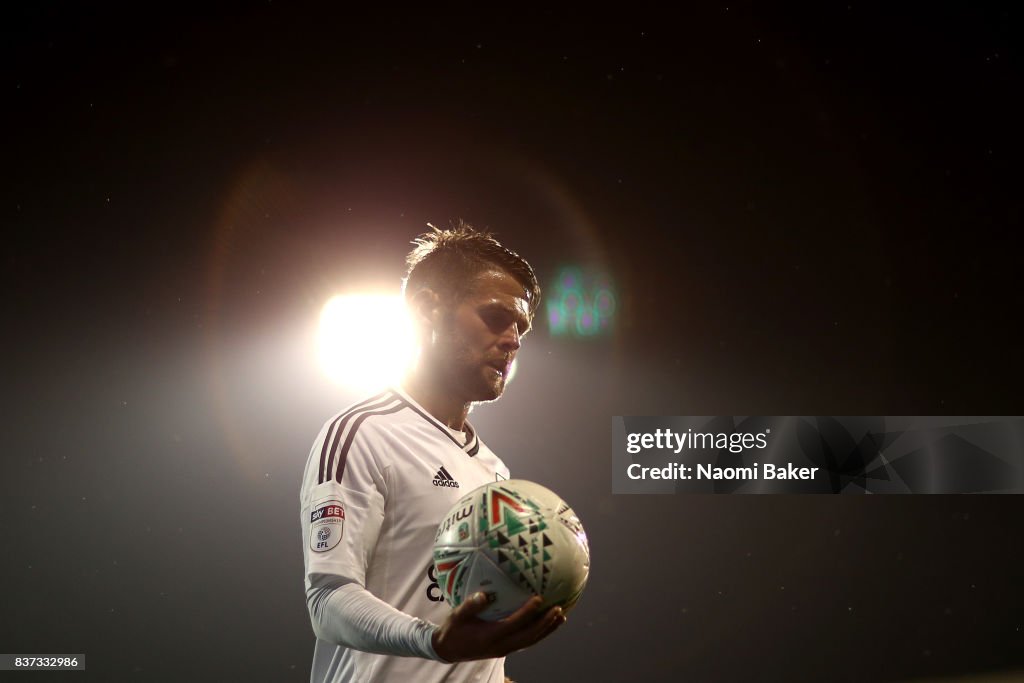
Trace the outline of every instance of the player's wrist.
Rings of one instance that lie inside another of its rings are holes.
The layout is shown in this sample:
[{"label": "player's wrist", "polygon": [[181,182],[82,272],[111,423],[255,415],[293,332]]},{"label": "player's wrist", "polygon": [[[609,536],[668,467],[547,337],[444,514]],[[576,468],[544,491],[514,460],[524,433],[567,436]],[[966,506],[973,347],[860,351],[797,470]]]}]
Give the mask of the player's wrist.
[{"label": "player's wrist", "polygon": [[437,651],[440,643],[441,626],[434,625],[432,629],[430,637],[428,640],[428,645],[431,658],[437,661],[445,663],[454,663],[444,657]]}]

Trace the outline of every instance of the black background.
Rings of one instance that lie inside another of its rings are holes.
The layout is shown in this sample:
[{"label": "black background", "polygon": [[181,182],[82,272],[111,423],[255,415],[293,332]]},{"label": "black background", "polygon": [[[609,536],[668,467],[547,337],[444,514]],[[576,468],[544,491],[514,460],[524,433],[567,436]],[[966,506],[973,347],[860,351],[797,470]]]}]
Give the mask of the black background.
[{"label": "black background", "polygon": [[877,7],[843,2],[785,9],[720,4],[674,11],[465,5],[426,8],[326,6],[276,2],[191,10],[178,4],[87,7],[46,3],[7,12],[4,24],[4,276],[3,603],[0,651],[85,653],[92,680],[307,680],[313,640],[303,600],[297,493],[307,449],[323,421],[354,398],[330,385],[311,361],[319,309],[333,293],[366,286],[397,288],[408,241],[426,226],[459,218],[490,229],[534,264],[546,285],[567,262],[595,265],[613,274],[621,299],[615,334],[594,343],[551,338],[542,323],[523,349],[519,374],[504,400],[473,413],[474,424],[517,476],[542,481],[571,501],[586,525],[594,552],[591,585],[565,629],[508,663],[517,680],[893,680],[1010,670],[1024,666],[1020,541],[1024,517],[1018,497],[612,496],[609,469],[611,415],[1020,415],[1021,15],[1016,7],[970,4]]}]

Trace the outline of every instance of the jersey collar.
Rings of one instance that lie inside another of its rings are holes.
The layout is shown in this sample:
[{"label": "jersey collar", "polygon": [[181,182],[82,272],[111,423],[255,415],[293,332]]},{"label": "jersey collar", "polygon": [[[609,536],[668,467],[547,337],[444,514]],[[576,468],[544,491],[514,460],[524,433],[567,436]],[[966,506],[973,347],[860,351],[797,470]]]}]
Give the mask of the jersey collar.
[{"label": "jersey collar", "polygon": [[456,437],[454,431],[431,415],[400,387],[396,386],[391,388],[411,409],[438,429],[459,448],[472,457],[479,453],[480,443],[476,431],[470,423],[466,420],[465,427],[467,438],[465,445]]}]

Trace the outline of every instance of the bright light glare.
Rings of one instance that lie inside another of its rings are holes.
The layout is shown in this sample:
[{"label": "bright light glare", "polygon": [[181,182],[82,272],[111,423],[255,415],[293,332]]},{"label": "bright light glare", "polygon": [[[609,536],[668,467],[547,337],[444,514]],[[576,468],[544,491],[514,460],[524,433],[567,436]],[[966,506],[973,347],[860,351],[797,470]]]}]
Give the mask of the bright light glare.
[{"label": "bright light glare", "polygon": [[401,297],[381,295],[348,295],[332,297],[324,306],[320,321],[320,359],[325,372],[331,380],[354,391],[366,393],[397,384],[412,361],[415,349],[413,329]]}]

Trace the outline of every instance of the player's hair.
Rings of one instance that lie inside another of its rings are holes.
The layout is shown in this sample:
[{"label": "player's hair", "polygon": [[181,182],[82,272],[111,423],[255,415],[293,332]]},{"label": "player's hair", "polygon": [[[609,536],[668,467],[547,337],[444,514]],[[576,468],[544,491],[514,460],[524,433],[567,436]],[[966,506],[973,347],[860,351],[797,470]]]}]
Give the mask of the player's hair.
[{"label": "player's hair", "polygon": [[423,288],[429,288],[456,304],[471,292],[474,278],[481,273],[494,268],[504,271],[517,280],[528,291],[531,319],[536,312],[541,296],[541,290],[534,272],[528,262],[516,253],[502,246],[490,232],[477,229],[461,220],[444,231],[428,223],[431,230],[420,235],[412,242],[415,246],[407,258],[408,271],[403,286],[406,297],[410,298]]}]

